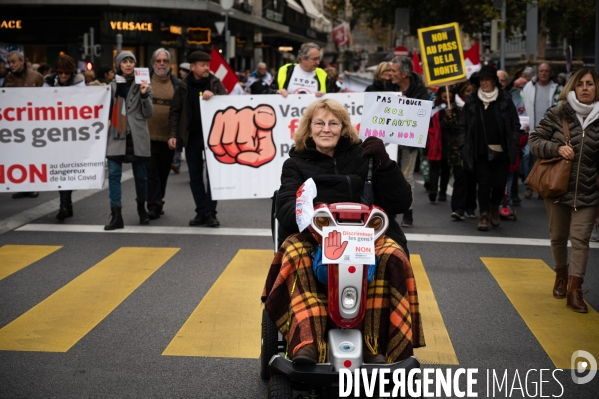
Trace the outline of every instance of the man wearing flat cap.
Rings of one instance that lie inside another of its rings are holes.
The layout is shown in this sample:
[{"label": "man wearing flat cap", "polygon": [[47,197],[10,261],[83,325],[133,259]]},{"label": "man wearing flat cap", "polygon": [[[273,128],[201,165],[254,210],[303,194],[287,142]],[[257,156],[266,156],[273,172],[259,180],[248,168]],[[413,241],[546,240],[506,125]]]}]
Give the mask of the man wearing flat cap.
[{"label": "man wearing flat cap", "polygon": [[175,91],[171,104],[169,114],[169,148],[176,149],[178,139],[182,147],[186,147],[186,155],[190,177],[190,185],[196,208],[196,216],[189,222],[189,226],[196,226],[219,227],[220,223],[216,217],[216,208],[217,202],[211,198],[209,177],[207,173],[207,185],[204,184],[203,175],[203,159],[204,143],[200,110],[200,95],[204,100],[208,100],[215,95],[226,95],[227,92],[222,83],[217,77],[210,73],[210,55],[201,51],[194,51],[187,57],[191,72],[180,81]]}]

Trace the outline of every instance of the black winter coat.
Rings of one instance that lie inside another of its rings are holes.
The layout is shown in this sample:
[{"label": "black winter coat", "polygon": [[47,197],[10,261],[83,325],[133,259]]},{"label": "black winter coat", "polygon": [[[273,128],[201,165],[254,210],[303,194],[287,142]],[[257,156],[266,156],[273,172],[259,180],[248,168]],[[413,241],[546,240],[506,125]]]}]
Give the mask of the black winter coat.
[{"label": "black winter coat", "polygon": [[[479,130],[477,126],[477,113],[485,107],[482,102],[478,97],[477,91],[468,95],[461,113],[458,128],[458,146],[460,147],[463,160],[469,168],[473,168],[478,156],[478,150],[479,140],[485,140],[484,132]],[[508,148],[504,148],[509,158],[510,164],[515,162],[518,150],[517,146],[521,135],[520,128],[521,127],[518,114],[510,94],[505,91],[500,89],[496,100],[502,120],[504,124],[503,130],[507,136],[505,140]]]},{"label": "black winter coat", "polygon": [[599,119],[592,122],[583,130],[579,120],[570,104],[566,102],[551,108],[530,135],[530,148],[532,153],[540,158],[551,158],[558,157],[558,147],[566,145],[563,131],[562,118],[565,118],[568,124],[570,135],[570,142],[573,148],[575,155],[572,166],[567,193],[559,199],[560,203],[571,206],[575,208],[579,207],[594,206],[599,204]]},{"label": "black winter coat", "polygon": [[[314,204],[323,203],[350,202],[360,202],[368,169],[368,158],[362,158],[363,149],[359,143],[352,145],[347,137],[341,137],[335,151],[334,158],[324,154],[316,150],[312,139],[308,140],[306,151],[300,152],[295,151],[295,146],[289,151],[290,158],[286,160],[283,166],[276,207],[276,213],[279,224],[279,245],[291,234],[298,232],[295,214],[296,204],[296,193],[299,188],[307,179],[312,178],[317,186],[317,196],[314,200]],[[395,241],[408,253],[407,246],[407,241],[395,218],[396,214],[404,213],[410,208],[412,200],[411,188],[404,177],[396,163],[392,162],[391,166],[376,170],[373,175],[374,204],[384,209],[389,216],[390,226],[386,234]]]},{"label": "black winter coat", "polygon": [[[178,138],[178,145],[187,146],[189,135],[189,125],[191,118],[191,106],[188,93],[188,89],[189,79],[194,76],[190,71],[184,79],[180,80],[176,88],[171,104],[169,114],[169,138]],[[210,90],[216,95],[226,95],[227,91],[219,78],[210,73],[209,80],[209,84]]]}]

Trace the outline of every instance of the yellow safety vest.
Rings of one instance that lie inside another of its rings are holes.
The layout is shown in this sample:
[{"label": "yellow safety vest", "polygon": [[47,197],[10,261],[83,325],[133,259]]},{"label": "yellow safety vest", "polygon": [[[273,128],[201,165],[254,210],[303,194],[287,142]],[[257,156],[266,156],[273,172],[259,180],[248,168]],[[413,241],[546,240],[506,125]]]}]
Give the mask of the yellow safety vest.
[{"label": "yellow safety vest", "polygon": [[[325,70],[321,68],[316,68],[315,72],[317,79],[319,83],[320,89],[321,92],[325,93],[327,92],[326,85],[326,80],[328,76]],[[293,64],[289,63],[289,64],[284,65],[280,68],[278,72],[277,79],[279,89],[283,89],[286,81],[288,68],[292,65],[299,65],[297,64]]]}]

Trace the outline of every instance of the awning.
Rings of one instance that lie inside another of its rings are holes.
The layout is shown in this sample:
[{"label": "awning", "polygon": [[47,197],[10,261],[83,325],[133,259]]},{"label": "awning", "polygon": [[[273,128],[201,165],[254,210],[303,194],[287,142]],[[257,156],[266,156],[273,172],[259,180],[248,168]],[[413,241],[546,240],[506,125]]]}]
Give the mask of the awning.
[{"label": "awning", "polygon": [[322,15],[314,5],[311,0],[300,0],[303,6],[306,11],[306,15],[311,18],[318,20],[318,19],[322,18]]},{"label": "awning", "polygon": [[294,0],[286,0],[288,7],[289,7],[299,13],[304,14],[304,11],[302,7]]}]

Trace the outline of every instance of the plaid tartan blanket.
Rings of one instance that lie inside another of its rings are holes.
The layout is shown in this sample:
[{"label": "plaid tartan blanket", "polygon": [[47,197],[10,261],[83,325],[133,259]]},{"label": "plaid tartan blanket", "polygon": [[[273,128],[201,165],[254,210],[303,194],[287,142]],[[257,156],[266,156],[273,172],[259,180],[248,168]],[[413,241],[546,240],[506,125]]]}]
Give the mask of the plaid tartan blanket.
[{"label": "plaid tartan blanket", "polygon": [[[328,328],[334,328],[327,315],[327,287],[317,281],[313,273],[311,255],[318,243],[310,234],[297,233],[288,238],[275,255],[268,274],[262,296],[262,300],[269,315],[283,334],[288,343],[288,353],[292,354],[303,346],[313,343],[317,345],[319,353],[319,362],[325,362],[327,350],[325,338]],[[413,355],[413,349],[425,345],[415,280],[411,265],[404,251],[391,239],[386,236],[375,244],[375,250],[378,261],[378,266],[372,282],[368,287],[367,308],[362,330],[366,347],[374,354],[379,353],[385,354],[389,363],[398,361]]]}]

